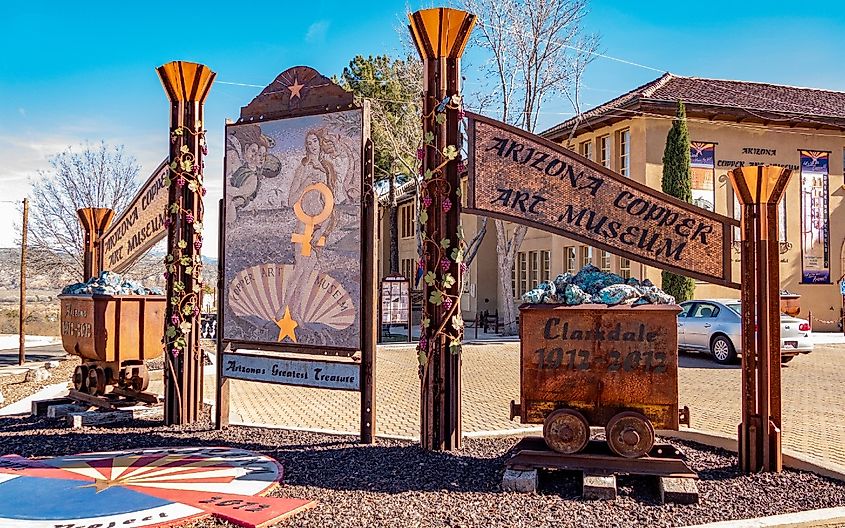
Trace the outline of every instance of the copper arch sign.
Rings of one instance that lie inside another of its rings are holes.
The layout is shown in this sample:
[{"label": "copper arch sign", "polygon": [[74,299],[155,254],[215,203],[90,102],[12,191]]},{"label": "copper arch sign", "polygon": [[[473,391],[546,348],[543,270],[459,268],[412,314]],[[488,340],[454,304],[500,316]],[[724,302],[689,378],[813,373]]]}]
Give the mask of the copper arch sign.
[{"label": "copper arch sign", "polygon": [[730,250],[731,228],[740,224],[737,220],[696,207],[625,177],[546,139],[483,116],[467,112],[468,124],[469,191],[465,211],[518,223],[571,238],[641,263],[704,281],[739,289],[740,285],[732,280]]}]

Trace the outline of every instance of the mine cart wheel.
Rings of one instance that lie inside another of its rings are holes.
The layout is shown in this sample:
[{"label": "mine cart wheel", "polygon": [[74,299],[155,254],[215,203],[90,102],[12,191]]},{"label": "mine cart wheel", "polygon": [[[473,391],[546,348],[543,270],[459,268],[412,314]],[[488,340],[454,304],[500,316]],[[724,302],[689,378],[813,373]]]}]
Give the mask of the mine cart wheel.
[{"label": "mine cart wheel", "polygon": [[88,367],[85,365],[78,365],[75,369],[73,374],[73,378],[72,382],[75,390],[82,392],[87,392],[88,380]]},{"label": "mine cart wheel", "polygon": [[549,414],[544,421],[543,436],[547,445],[554,451],[565,454],[572,454],[581,451],[588,443],[590,436],[589,424],[582,414],[575,410],[569,409],[558,409]]},{"label": "mine cart wheel", "polygon": [[655,437],[654,429],[650,421],[640,413],[631,411],[626,411],[613,416],[606,426],[606,436],[608,444],[613,452],[623,457],[630,458],[640,457],[648,453],[654,445]]},{"label": "mine cart wheel", "polygon": [[93,395],[102,395],[105,393],[106,377],[106,373],[102,367],[89,368],[88,375],[88,382],[87,393]]},{"label": "mine cart wheel", "polygon": [[149,372],[145,365],[144,365],[130,367],[132,368],[132,374],[128,381],[132,389],[140,392],[145,390],[148,388],[150,379]]}]

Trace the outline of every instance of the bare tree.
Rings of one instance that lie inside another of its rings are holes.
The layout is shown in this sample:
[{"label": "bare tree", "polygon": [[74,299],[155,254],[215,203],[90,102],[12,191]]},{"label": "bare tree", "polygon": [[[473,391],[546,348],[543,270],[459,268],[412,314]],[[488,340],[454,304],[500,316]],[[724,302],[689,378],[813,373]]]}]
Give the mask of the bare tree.
[{"label": "bare tree", "polygon": [[[488,92],[482,101],[488,107],[498,106],[499,118],[503,121],[534,133],[544,101],[556,96],[565,95],[579,111],[580,103],[578,93],[582,73],[591,60],[598,45],[598,36],[584,33],[583,20],[587,12],[587,0],[461,0],[464,9],[480,16],[471,42],[486,54],[488,60],[481,65],[481,71],[488,84]],[[504,332],[511,335],[517,332],[515,303],[511,277],[516,255],[527,231],[526,226],[518,225],[509,234],[505,222],[496,219],[497,243],[497,256],[502,297],[501,304],[505,323]]]},{"label": "bare tree", "polygon": [[39,172],[39,176],[33,185],[33,200],[29,231],[34,258],[32,264],[36,269],[60,272],[71,272],[78,276],[83,274],[83,233],[75,211],[87,207],[102,207],[114,209],[118,214],[129,204],[140,184],[137,179],[139,167],[135,158],[125,153],[123,146],[111,146],[101,142],[97,145],[83,144],[78,151],[70,147],[65,151],[49,158],[50,170]]}]

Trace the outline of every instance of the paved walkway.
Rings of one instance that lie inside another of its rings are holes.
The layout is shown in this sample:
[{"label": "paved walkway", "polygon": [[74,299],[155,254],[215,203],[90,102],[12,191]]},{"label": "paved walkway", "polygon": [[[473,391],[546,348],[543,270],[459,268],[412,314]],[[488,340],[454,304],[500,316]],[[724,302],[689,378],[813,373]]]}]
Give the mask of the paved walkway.
[{"label": "paved walkway", "polygon": [[[819,345],[812,354],[797,358],[783,368],[783,446],[845,465],[845,347],[838,345]],[[359,426],[359,394],[355,393],[255,383],[232,380],[230,421],[238,423],[356,433]],[[509,402],[519,396],[519,370],[518,343],[490,343],[482,345],[465,345],[463,356],[463,417],[465,434],[481,434],[515,432],[526,429],[519,421],[508,420]],[[704,356],[682,354],[679,373],[680,405],[690,406],[693,428],[735,435],[740,415],[740,370],[738,366],[726,367],[717,365]],[[379,348],[377,363],[377,435],[417,438],[419,426],[419,383],[414,349],[408,346],[391,346]],[[213,377],[208,376],[205,383],[207,401],[213,401]]]}]

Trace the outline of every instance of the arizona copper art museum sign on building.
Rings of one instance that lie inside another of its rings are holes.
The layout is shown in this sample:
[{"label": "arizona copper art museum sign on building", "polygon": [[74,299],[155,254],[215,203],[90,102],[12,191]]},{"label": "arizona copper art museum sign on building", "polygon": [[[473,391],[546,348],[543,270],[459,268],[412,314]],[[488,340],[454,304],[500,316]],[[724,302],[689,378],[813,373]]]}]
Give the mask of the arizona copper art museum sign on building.
[{"label": "arizona copper art museum sign on building", "polygon": [[470,188],[467,211],[515,222],[557,233],[638,261],[699,279],[737,288],[730,275],[730,228],[739,222],[680,201],[611,171],[560,146],[520,130],[469,112]]}]

